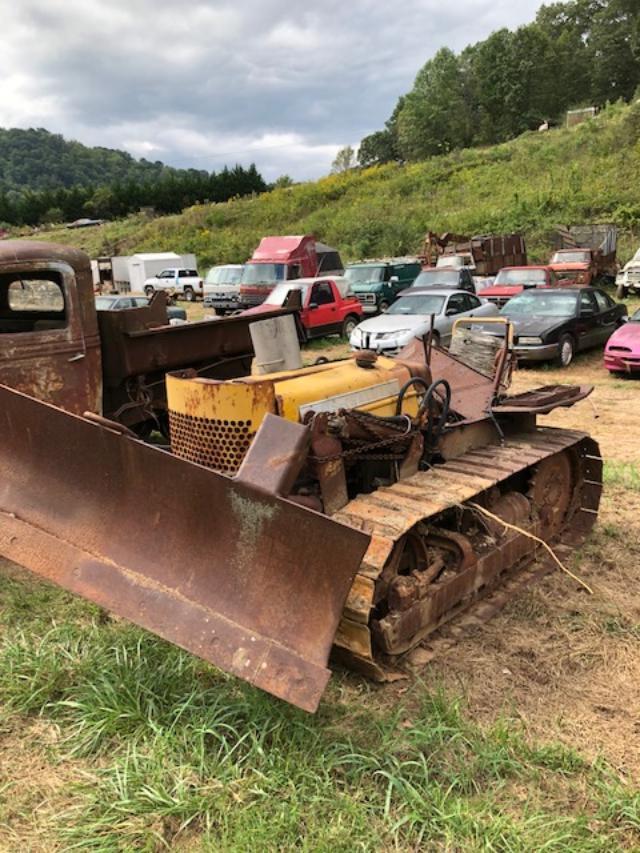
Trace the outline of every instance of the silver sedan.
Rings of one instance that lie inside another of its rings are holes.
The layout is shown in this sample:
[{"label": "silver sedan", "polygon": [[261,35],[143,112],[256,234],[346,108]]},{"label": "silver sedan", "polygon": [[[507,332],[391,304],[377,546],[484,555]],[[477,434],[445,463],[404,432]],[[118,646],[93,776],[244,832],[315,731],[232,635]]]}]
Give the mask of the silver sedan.
[{"label": "silver sedan", "polygon": [[466,291],[441,288],[408,288],[386,312],[359,324],[350,337],[350,344],[355,350],[368,349],[387,354],[393,354],[397,352],[414,338],[424,336],[430,329],[431,315],[434,315],[434,343],[444,346],[449,345],[454,322],[457,318],[499,316],[499,310],[495,305],[484,301]]}]

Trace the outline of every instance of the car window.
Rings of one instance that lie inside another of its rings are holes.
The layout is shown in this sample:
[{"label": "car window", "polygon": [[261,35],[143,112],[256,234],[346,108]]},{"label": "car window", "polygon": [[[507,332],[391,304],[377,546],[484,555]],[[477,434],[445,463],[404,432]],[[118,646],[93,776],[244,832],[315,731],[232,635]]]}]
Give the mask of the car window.
[{"label": "car window", "polygon": [[469,294],[467,297],[468,306],[468,310],[473,310],[477,308],[481,307],[482,303],[475,295]]},{"label": "car window", "polygon": [[599,312],[603,312],[606,311],[613,307],[613,303],[606,294],[601,291],[597,290],[594,293]]},{"label": "car window", "polygon": [[67,324],[67,314],[61,275],[55,272],[34,272],[27,278],[18,278],[12,273],[0,274],[0,333],[41,332],[64,328]]},{"label": "car window", "polygon": [[596,303],[592,293],[583,290],[580,295],[580,310],[581,314],[592,314],[596,313],[597,309]]},{"label": "car window", "polygon": [[158,278],[172,278],[174,275],[174,271],[172,270],[164,270],[159,274]]},{"label": "car window", "polygon": [[321,282],[314,284],[311,296],[311,302],[320,305],[332,303],[335,301],[332,289],[329,282]]},{"label": "car window", "polygon": [[466,304],[467,294],[453,294],[449,299],[447,306],[447,313],[460,313],[467,310]]}]

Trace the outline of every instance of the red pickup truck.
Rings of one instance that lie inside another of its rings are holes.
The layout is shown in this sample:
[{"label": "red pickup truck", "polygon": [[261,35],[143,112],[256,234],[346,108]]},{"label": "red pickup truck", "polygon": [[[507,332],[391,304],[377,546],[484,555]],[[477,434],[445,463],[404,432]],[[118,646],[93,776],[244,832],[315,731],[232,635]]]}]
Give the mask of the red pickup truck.
[{"label": "red pickup truck", "polygon": [[500,307],[504,305],[514,296],[529,288],[551,287],[558,284],[555,273],[549,266],[540,265],[538,266],[521,266],[505,267],[499,271],[492,285],[479,291],[478,295],[483,299],[491,302]]},{"label": "red pickup truck", "polygon": [[253,315],[272,312],[280,307],[298,307],[301,324],[307,339],[339,334],[348,339],[364,315],[362,304],[349,290],[349,283],[342,277],[332,278],[307,278],[278,284],[261,305],[253,307],[242,312],[242,316]]}]

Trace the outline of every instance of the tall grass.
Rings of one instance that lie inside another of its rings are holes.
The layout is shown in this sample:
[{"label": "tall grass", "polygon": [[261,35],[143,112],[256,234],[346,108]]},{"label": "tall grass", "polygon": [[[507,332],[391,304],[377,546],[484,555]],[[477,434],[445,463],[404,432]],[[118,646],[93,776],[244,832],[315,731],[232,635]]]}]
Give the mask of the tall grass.
[{"label": "tall grass", "polygon": [[[106,851],[171,849],[197,842],[197,850],[369,850],[392,849],[606,851],[624,848],[638,831],[638,794],[602,764],[590,765],[575,752],[559,745],[530,743],[521,725],[508,717],[486,727],[469,718],[462,701],[435,687],[417,684],[392,710],[381,707],[373,689],[347,676],[337,677],[317,717],[309,716],[226,676],[178,649],[125,624],[104,619],[101,613],[43,585],[3,579],[0,590],[4,628],[0,651],[0,722],[36,715],[56,726],[61,735],[49,760],[81,759],[89,771],[75,782],[51,819],[51,839],[66,849]],[[551,794],[554,786],[562,788],[562,797]],[[566,798],[577,804],[567,811]]]}]

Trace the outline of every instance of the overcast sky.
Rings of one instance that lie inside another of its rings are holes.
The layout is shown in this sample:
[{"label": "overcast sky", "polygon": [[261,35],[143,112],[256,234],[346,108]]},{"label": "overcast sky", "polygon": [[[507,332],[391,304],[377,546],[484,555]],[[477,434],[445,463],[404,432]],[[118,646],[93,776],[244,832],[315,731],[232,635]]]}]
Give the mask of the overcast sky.
[{"label": "overcast sky", "polygon": [[43,127],[90,145],[104,145],[177,166],[218,169],[224,164],[254,162],[268,180],[286,172],[299,181],[327,173],[337,149],[383,126],[399,96],[410,88],[418,69],[443,45],[458,51],[503,26],[514,27],[533,19],[540,0],[459,0],[447,4],[439,0],[319,0],[303,5],[287,0],[81,0],[0,0],[3,63],[0,87],[0,127]]}]

